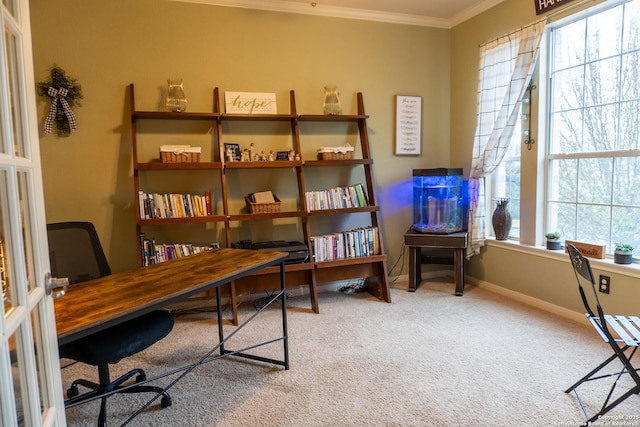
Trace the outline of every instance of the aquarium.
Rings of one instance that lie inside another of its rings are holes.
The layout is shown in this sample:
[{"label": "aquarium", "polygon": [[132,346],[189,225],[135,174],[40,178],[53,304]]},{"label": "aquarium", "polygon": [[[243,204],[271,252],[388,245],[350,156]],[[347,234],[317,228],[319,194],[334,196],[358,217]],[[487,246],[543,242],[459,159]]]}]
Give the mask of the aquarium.
[{"label": "aquarium", "polygon": [[464,217],[466,192],[464,191],[465,185],[461,168],[438,168],[434,169],[413,169],[413,220],[412,231],[431,234],[447,234],[464,231],[466,222]]}]

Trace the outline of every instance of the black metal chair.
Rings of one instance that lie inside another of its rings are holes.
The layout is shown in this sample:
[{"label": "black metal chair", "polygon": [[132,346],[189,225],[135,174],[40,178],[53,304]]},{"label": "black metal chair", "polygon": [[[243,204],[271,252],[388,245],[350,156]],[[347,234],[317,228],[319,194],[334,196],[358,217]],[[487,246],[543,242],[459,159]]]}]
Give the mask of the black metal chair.
[{"label": "black metal chair", "polygon": [[[134,384],[147,380],[145,372],[140,369],[134,369],[114,380],[110,380],[109,365],[118,362],[147,348],[167,336],[174,326],[173,315],[167,311],[157,310],[139,317],[60,346],[59,351],[61,357],[70,359],[98,367],[98,383],[81,378],[75,380],[67,391],[66,408],[105,395],[101,399],[101,408],[98,420],[98,426],[106,426],[106,403],[109,396],[115,393],[132,393],[147,392],[158,393],[162,395],[160,403],[163,408],[172,405],[171,397],[162,388],[143,384],[139,385]],[[112,274],[110,268],[93,224],[88,222],[64,222],[47,225],[52,277],[68,277],[70,285]],[[78,385],[86,387],[91,390],[80,395]],[[136,382],[124,384],[134,377]]]},{"label": "black metal chair", "polygon": [[[611,315],[605,314],[599,300],[595,281],[589,260],[582,255],[574,245],[567,243],[567,249],[578,283],[580,294],[586,311],[586,315],[591,324],[601,337],[613,349],[613,354],[607,359],[564,392],[567,393],[574,392],[589,424],[593,422],[632,395],[640,393],[640,376],[638,372],[640,368],[634,368],[631,361],[640,344],[640,318],[636,316]],[[594,415],[589,416],[577,390],[580,385],[586,382],[607,379],[613,381],[600,409]],[[614,392],[621,377],[629,377],[635,385],[631,386],[627,391],[614,396]],[[622,366],[621,370],[607,373],[602,370],[616,360],[620,362]]]}]

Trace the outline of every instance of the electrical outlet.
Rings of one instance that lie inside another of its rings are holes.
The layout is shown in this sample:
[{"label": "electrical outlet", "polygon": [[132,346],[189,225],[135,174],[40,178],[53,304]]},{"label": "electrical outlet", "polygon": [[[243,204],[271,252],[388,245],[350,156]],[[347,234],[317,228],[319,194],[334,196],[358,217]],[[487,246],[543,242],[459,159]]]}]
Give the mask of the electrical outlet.
[{"label": "electrical outlet", "polygon": [[598,287],[600,292],[608,294],[610,293],[610,285],[611,285],[609,276],[600,275],[599,278],[599,282]]}]

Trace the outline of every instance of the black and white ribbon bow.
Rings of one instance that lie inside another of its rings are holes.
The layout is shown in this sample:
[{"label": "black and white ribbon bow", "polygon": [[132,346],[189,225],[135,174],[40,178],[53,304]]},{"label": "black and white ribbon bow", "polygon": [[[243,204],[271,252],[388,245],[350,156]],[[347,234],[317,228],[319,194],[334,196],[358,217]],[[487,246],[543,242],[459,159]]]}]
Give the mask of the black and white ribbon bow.
[{"label": "black and white ribbon bow", "polygon": [[70,129],[76,129],[76,118],[66,99],[68,92],[67,88],[62,88],[56,89],[52,87],[48,87],[48,94],[52,99],[52,101],[48,117],[45,122],[45,134],[53,132],[53,126],[57,111],[58,100],[61,103],[65,114],[69,122]]}]

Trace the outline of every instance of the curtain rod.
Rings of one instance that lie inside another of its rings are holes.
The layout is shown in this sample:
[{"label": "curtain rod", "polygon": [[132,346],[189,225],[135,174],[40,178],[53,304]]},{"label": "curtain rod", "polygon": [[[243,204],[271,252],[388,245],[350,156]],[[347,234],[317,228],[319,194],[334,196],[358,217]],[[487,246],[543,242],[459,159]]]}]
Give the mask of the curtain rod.
[{"label": "curtain rod", "polygon": [[503,37],[507,37],[530,26],[536,25],[539,21],[543,20],[547,20],[556,16],[567,12],[573,9],[583,5],[587,3],[594,3],[598,0],[580,0],[559,10],[556,10],[529,24],[521,26],[520,28],[512,31],[506,34],[492,39],[479,45],[481,47],[487,44],[499,39]]},{"label": "curtain rod", "polygon": [[[546,19],[546,17],[543,17],[529,24],[524,25],[517,29],[513,30],[506,34],[497,37],[490,40],[479,45],[479,47],[485,46],[486,44],[491,43],[502,38],[507,37],[517,32],[529,27],[533,26]],[[588,1],[592,1],[594,0],[590,0]]]}]

